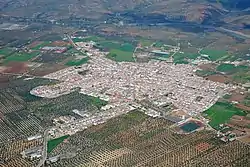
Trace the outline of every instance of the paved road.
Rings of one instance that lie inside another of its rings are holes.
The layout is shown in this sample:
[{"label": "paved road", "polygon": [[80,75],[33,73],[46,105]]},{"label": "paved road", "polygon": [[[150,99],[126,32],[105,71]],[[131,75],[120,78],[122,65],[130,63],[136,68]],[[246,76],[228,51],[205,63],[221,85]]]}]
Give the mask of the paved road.
[{"label": "paved road", "polygon": [[50,129],[46,129],[44,132],[43,148],[42,157],[39,162],[37,166],[35,167],[40,167],[44,165],[45,161],[47,158],[47,147],[48,137],[48,133]]}]

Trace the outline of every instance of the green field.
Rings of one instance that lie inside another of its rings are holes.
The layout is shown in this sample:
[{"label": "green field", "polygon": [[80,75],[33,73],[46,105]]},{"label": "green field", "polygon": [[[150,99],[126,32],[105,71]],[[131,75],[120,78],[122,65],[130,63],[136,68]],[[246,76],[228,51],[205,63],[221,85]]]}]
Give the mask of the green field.
[{"label": "green field", "polygon": [[155,42],[145,39],[143,39],[139,41],[140,43],[143,47],[150,46]]},{"label": "green field", "polygon": [[115,61],[119,62],[126,61],[130,62],[134,62],[133,53],[134,52],[128,52],[116,49],[112,49],[108,55],[107,54],[107,58],[108,58]]},{"label": "green field", "polygon": [[206,77],[207,76],[216,74],[216,72],[207,70],[197,70],[196,73],[198,76]]},{"label": "green field", "polygon": [[23,53],[15,53],[5,58],[4,63],[13,62],[11,61],[20,62],[24,62],[29,60],[35,57],[39,54],[39,52],[35,52],[29,53],[21,52]]},{"label": "green field", "polygon": [[91,104],[95,106],[99,109],[103,106],[107,105],[108,103],[109,102],[99,99],[101,98],[91,96],[87,96],[89,97],[87,98]]},{"label": "green field", "polygon": [[207,110],[204,113],[209,120],[210,120],[209,125],[216,129],[218,128],[220,124],[224,124],[225,123],[234,115],[238,115],[245,116],[246,114],[246,112],[242,111],[242,110],[235,107],[232,104],[224,102],[218,102],[215,104]]},{"label": "green field", "polygon": [[117,42],[111,41],[102,41],[97,43],[97,47],[104,49],[109,49],[107,50],[112,49],[119,49],[121,46],[121,44]]},{"label": "green field", "polygon": [[242,72],[238,72],[234,74],[232,79],[234,79],[232,80],[238,83],[246,83],[250,82],[250,71],[246,72],[244,71],[240,71]]},{"label": "green field", "polygon": [[199,52],[202,54],[204,54],[209,56],[210,60],[215,61],[222,58],[222,57],[226,57],[228,54],[226,51],[220,50],[205,49],[204,49]]},{"label": "green field", "polygon": [[159,48],[164,46],[164,43],[163,43],[159,41],[157,43],[156,41],[153,45],[153,47],[155,47]]},{"label": "green field", "polygon": [[236,66],[232,64],[219,64],[221,65],[217,66],[216,70],[222,72],[233,72],[236,68]]},{"label": "green field", "polygon": [[83,58],[79,60],[72,60],[68,61],[65,65],[70,66],[77,66],[87,63],[89,59],[90,58],[86,57],[84,58]]},{"label": "green field", "polygon": [[64,136],[54,139],[48,141],[47,146],[47,152],[49,153],[53,151],[53,149],[57,147],[57,145],[58,145],[63,142],[63,141],[69,137],[69,135],[65,135],[67,136]]},{"label": "green field", "polygon": [[179,64],[188,64],[188,61],[186,60],[190,59],[194,60],[195,59],[200,56],[199,55],[198,53],[181,53],[179,52],[177,53],[173,56],[174,60],[174,63]]},{"label": "green field", "polygon": [[129,43],[124,43],[124,45],[123,43],[119,49],[126,52],[134,52],[135,47],[131,44]]},{"label": "green field", "polygon": [[81,38],[77,38],[71,39],[75,42],[88,42],[92,41],[97,42],[104,41],[105,39],[101,37],[95,36],[87,36],[89,37]]},{"label": "green field", "polygon": [[3,48],[1,49],[0,50],[0,57],[3,56],[5,56],[11,53],[13,51],[11,49],[7,48]]}]

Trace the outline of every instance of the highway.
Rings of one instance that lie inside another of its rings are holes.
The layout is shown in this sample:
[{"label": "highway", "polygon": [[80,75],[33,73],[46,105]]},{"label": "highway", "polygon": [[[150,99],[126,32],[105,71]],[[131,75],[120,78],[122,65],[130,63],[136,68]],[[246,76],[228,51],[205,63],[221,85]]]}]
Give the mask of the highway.
[{"label": "highway", "polygon": [[47,148],[48,136],[49,134],[48,133],[50,129],[51,128],[49,128],[45,130],[44,133],[43,147],[42,156],[37,166],[35,167],[42,167],[44,165],[45,161],[47,158]]}]

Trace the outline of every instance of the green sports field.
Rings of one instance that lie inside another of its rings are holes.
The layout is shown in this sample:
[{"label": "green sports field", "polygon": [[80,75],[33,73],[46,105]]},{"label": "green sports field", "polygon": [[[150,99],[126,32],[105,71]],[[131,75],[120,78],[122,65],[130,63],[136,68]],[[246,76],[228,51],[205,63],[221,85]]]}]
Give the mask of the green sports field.
[{"label": "green sports field", "polygon": [[69,135],[65,135],[67,136],[64,136],[54,139],[48,141],[47,146],[47,152],[49,153],[53,151],[53,148],[54,150],[57,146],[58,145],[63,142],[63,141],[69,137]]},{"label": "green sports field", "polygon": [[214,128],[218,128],[220,124],[223,124],[227,122],[233,115],[237,115],[244,116],[246,115],[246,112],[242,111],[242,110],[235,107],[232,104],[224,102],[218,102],[215,104],[210,108],[204,112],[204,113],[209,120],[210,120],[209,124]]},{"label": "green sports field", "polygon": [[108,58],[115,61],[119,62],[126,61],[130,62],[134,62],[133,53],[133,52],[124,51],[116,49],[112,49],[108,55],[107,54],[107,58]]}]

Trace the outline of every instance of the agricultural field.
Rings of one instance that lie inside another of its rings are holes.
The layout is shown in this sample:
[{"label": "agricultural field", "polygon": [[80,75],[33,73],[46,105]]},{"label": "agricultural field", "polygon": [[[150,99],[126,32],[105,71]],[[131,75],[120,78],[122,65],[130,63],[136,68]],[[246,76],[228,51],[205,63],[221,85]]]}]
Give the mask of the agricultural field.
[{"label": "agricultural field", "polygon": [[29,60],[37,56],[38,54],[39,56],[39,52],[34,51],[34,52],[29,53],[25,52],[16,52],[13,54],[9,56],[4,59],[4,64],[6,64],[10,62],[24,62]]},{"label": "agricultural field", "polygon": [[88,37],[80,38],[75,37],[77,38],[73,38],[73,41],[76,42],[87,42],[91,41],[96,42],[104,41],[105,39],[101,37],[97,36],[86,36]]},{"label": "agricultural field", "polygon": [[86,57],[78,60],[74,59],[67,62],[65,65],[70,66],[77,66],[87,63],[89,59],[90,58]]},{"label": "agricultural field", "polygon": [[39,50],[43,47],[51,45],[52,42],[50,41],[40,41],[36,43],[34,43],[33,46],[32,44],[30,49],[35,50]]},{"label": "agricultural field", "polygon": [[[62,159],[48,166],[53,167],[57,167],[94,166],[115,166],[119,167],[132,166],[179,166],[183,167],[196,166],[224,166],[229,163],[237,165],[246,166],[247,162],[245,161],[240,161],[247,158],[250,152],[250,147],[240,142],[236,141],[229,143],[224,143],[214,138],[216,134],[212,131],[205,130],[185,135],[183,134],[178,134],[171,128],[172,122],[162,119],[149,117],[140,111],[132,111],[124,115],[111,119],[106,123],[91,127],[81,132],[79,132],[67,138],[67,142],[63,142],[51,152],[49,154],[50,157],[60,154],[64,157],[70,154],[75,157]],[[216,158],[220,155],[220,159]]]},{"label": "agricultural field", "polygon": [[220,50],[204,49],[200,51],[201,54],[208,55],[210,60],[213,61],[221,60],[222,59],[227,58],[228,54],[226,51]]},{"label": "agricultural field", "polygon": [[246,72],[239,72],[235,74],[232,76],[232,80],[237,83],[244,83],[242,84],[247,83],[249,83],[250,81],[250,70]]},{"label": "agricultural field", "polygon": [[176,52],[178,53],[174,54],[173,59],[174,59],[174,63],[179,64],[188,64],[189,62],[189,60],[194,60],[198,57],[201,56],[197,53],[184,53]]},{"label": "agricultural field", "polygon": [[235,115],[244,116],[248,115],[246,114],[248,113],[236,107],[229,103],[225,102],[218,102],[204,112],[205,117],[206,117],[210,120],[209,124],[214,128],[218,128],[220,124],[223,124],[230,120],[231,117]]},{"label": "agricultural field", "polygon": [[15,141],[11,141],[3,143],[0,143],[0,158],[1,156],[0,165],[2,167],[28,167],[35,166],[36,163],[37,165],[38,160],[31,161],[27,159],[22,158],[21,153],[21,152],[25,150],[34,148],[42,145],[42,140],[37,140],[27,141],[26,139],[22,140],[16,139]]},{"label": "agricultural field", "polygon": [[154,42],[150,40],[145,39],[141,39],[140,41],[139,39],[139,43],[144,47],[151,46]]},{"label": "agricultural field", "polygon": [[60,63],[67,58],[68,58],[68,55],[64,54],[50,53],[41,53],[40,56],[33,60],[33,62],[44,63],[55,64]]},{"label": "agricultural field", "polygon": [[[73,38],[74,42],[85,42],[92,41],[96,42],[95,47],[103,51],[106,51],[110,53],[106,57],[115,61],[121,62],[122,61],[130,61],[128,62],[134,61],[133,54],[135,47],[133,44],[124,42],[125,41],[119,41],[107,39],[101,37],[96,36],[92,36],[88,37],[79,39],[77,38]],[[74,63],[70,62],[66,64],[71,66],[75,64],[75,63]],[[76,64],[80,64],[78,63],[76,63]]]},{"label": "agricultural field", "polygon": [[215,75],[217,73],[215,71],[205,70],[197,70],[196,73],[198,76],[205,77],[212,75]]},{"label": "agricultural field", "polygon": [[65,115],[71,115],[77,118],[80,118],[72,112],[75,109],[80,110],[84,110],[88,109],[91,111],[95,111],[108,103],[97,98],[90,97],[83,94],[78,93],[77,91],[67,95],[52,99],[40,98],[29,94],[29,91],[35,87],[41,85],[54,84],[58,82],[56,81],[44,79],[39,79],[23,80],[26,78],[19,78],[11,80],[5,89],[1,89],[0,98],[0,119],[5,120],[0,122],[0,128],[1,132],[0,139],[0,143],[15,138],[25,138],[29,136],[34,135],[42,130],[49,125],[52,125],[52,120],[53,118]]},{"label": "agricultural field", "polygon": [[220,72],[228,73],[233,74],[231,73],[241,72],[241,71],[243,72],[249,70],[249,67],[247,66],[242,65],[236,66],[232,64],[228,64],[224,63],[222,64],[221,64],[218,66],[217,66],[216,70]]},{"label": "agricultural field", "polygon": [[12,49],[8,48],[1,48],[0,51],[0,58],[3,57],[7,56],[8,55],[12,52]]}]

